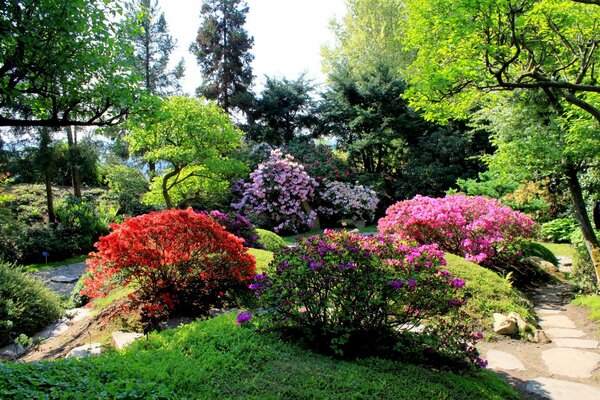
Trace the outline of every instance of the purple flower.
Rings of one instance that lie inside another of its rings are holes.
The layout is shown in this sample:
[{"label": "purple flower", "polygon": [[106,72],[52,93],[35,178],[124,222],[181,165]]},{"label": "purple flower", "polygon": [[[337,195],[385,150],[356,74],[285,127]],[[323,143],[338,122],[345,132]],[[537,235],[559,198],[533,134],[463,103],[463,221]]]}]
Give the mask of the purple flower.
[{"label": "purple flower", "polygon": [[450,281],[450,283],[454,287],[459,289],[464,287],[466,283],[463,279],[457,278],[454,279]]},{"label": "purple flower", "polygon": [[252,319],[252,314],[247,312],[243,312],[239,313],[236,320],[237,324],[241,324],[239,325],[246,323]]},{"label": "purple flower", "polygon": [[479,357],[478,356],[475,360],[475,361],[479,367],[484,368],[486,368],[488,364],[487,360],[485,360]]},{"label": "purple flower", "polygon": [[404,284],[404,281],[402,280],[398,280],[400,281],[393,280],[395,281],[391,281],[390,284],[392,287],[392,288],[396,289],[396,290],[401,288]]},{"label": "purple flower", "polygon": [[416,281],[413,279],[409,279],[408,283],[409,289],[413,290],[416,286]]}]

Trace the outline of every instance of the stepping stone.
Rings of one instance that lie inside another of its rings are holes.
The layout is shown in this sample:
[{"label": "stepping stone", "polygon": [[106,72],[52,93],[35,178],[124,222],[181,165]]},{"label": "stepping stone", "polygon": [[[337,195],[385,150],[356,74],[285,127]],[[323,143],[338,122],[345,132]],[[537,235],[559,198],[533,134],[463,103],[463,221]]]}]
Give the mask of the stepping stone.
[{"label": "stepping stone", "polygon": [[496,350],[489,350],[487,353],[488,368],[493,369],[499,369],[503,370],[514,371],[518,370],[521,371],[525,370],[525,366],[523,364],[518,358],[513,355],[509,353]]},{"label": "stepping stone", "polygon": [[72,283],[76,282],[79,278],[80,277],[70,276],[61,275],[53,277],[49,280],[52,282],[59,283]]},{"label": "stepping stone", "polygon": [[570,338],[557,338],[552,341],[558,346],[561,347],[574,348],[597,349],[600,343],[595,340],[580,339]]},{"label": "stepping stone", "polygon": [[113,345],[117,350],[121,350],[129,345],[139,338],[143,336],[141,333],[131,332],[116,331],[112,333],[112,339]]},{"label": "stepping stone", "polygon": [[541,356],[546,365],[551,373],[576,378],[588,378],[592,376],[594,372],[600,365],[600,354],[567,348],[554,348],[543,352]]},{"label": "stepping stone", "polygon": [[93,311],[89,308],[77,308],[66,311],[66,315],[67,319],[69,319],[70,324],[81,321],[91,315],[91,311]]},{"label": "stepping stone", "polygon": [[102,345],[99,343],[93,343],[77,347],[71,350],[67,356],[69,358],[79,358],[91,356],[96,356],[102,354]]},{"label": "stepping stone", "polygon": [[562,328],[573,329],[577,327],[567,316],[561,315],[549,315],[544,317],[540,319],[539,323],[544,329],[553,327],[558,328]]},{"label": "stepping stone", "polygon": [[575,399],[580,400],[596,400],[600,399],[600,389],[579,383],[563,381],[549,378],[542,377],[528,382],[525,388],[526,391],[544,398],[548,398],[554,400],[571,400]]},{"label": "stepping stone", "polygon": [[575,329],[553,328],[548,329],[543,331],[551,338],[580,338],[586,335],[583,331]]}]

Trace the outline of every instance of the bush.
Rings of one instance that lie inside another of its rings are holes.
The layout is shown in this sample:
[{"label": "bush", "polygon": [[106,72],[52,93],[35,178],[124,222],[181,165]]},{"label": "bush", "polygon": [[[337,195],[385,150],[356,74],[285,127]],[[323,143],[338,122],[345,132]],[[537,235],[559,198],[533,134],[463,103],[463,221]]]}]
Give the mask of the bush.
[{"label": "bush", "polygon": [[80,277],[73,288],[70,295],[69,300],[69,307],[74,308],[82,307],[87,304],[91,300],[88,296],[81,293],[85,286],[85,280],[93,277],[90,271],[85,271]]},{"label": "bush", "polygon": [[85,287],[82,294],[91,298],[100,297],[117,285],[125,286],[134,282],[137,288],[130,296],[133,304],[141,307],[142,322],[146,328],[154,327],[160,320],[174,315],[207,316],[210,306],[221,306],[226,294],[246,286],[255,271],[255,261],[242,245],[242,240],[227,232],[217,223],[205,215],[195,213],[191,208],[186,210],[165,210],[127,219],[121,224],[112,226],[113,230],[109,235],[102,237],[96,245],[97,250],[87,262],[92,277],[84,281]]},{"label": "bush", "polygon": [[144,205],[141,201],[142,195],[148,191],[149,183],[147,179],[141,171],[137,169],[123,165],[107,165],[103,171],[104,177],[104,181],[109,187],[108,197],[117,202],[119,206],[118,214],[122,215],[133,216],[143,214],[154,210],[151,206]]},{"label": "bush", "polygon": [[515,269],[524,241],[535,234],[535,224],[529,217],[500,204],[495,200],[481,196],[469,197],[458,195],[448,195],[443,198],[433,198],[418,196],[411,200],[399,202],[387,209],[385,217],[379,220],[378,229],[381,234],[400,234],[421,244],[437,243],[446,251],[462,256],[468,260],[505,273]]},{"label": "bush", "polygon": [[266,249],[260,242],[258,234],[255,227],[250,220],[238,213],[234,212],[223,213],[215,210],[210,212],[203,211],[203,213],[208,216],[226,229],[225,230],[239,238],[243,239],[243,245],[248,248]]},{"label": "bush", "polygon": [[296,233],[307,230],[312,224],[317,214],[307,208],[307,202],[313,198],[317,182],[306,173],[303,166],[294,161],[293,157],[282,153],[278,150],[273,150],[269,161],[259,165],[257,169],[250,174],[250,182],[244,185],[244,195],[241,201],[232,205],[235,209],[250,217],[259,227],[273,229],[276,233],[286,232]]},{"label": "bush", "polygon": [[[445,315],[452,317],[465,302],[460,293],[465,281],[453,278],[449,272],[438,268],[445,263],[436,245],[429,245],[413,248],[404,244],[398,236],[364,236],[344,231],[327,231],[323,234],[310,237],[296,247],[286,249],[276,254],[268,274],[257,274],[250,288],[255,291],[264,313],[260,315],[260,323],[267,329],[295,329],[311,344],[328,348],[339,354],[357,355],[385,353],[398,344],[399,338],[411,340],[412,352],[435,350],[440,355],[456,361],[476,360],[477,353],[469,336],[455,330],[458,326],[440,318]],[[414,337],[410,330],[422,323],[429,325],[423,333]],[[446,326],[440,336],[438,324]]]},{"label": "bush", "polygon": [[62,312],[59,296],[47,288],[43,283],[10,264],[0,261],[0,346],[5,345],[21,334],[29,336],[36,333],[60,317]]},{"label": "bush", "polygon": [[295,140],[285,147],[285,151],[294,157],[297,161],[303,165],[307,173],[319,182],[330,181],[343,181],[350,177],[350,170],[340,158],[335,155],[332,146],[321,144],[314,144],[314,141]]},{"label": "bush", "polygon": [[273,232],[267,230],[261,229],[257,229],[256,231],[259,237],[259,242],[263,245],[265,250],[275,253],[282,249],[282,248],[287,247],[287,244],[283,238]]},{"label": "bush", "polygon": [[576,220],[572,218],[559,218],[542,224],[540,230],[540,239],[546,241],[553,243],[566,243],[570,242],[571,235],[579,228]]},{"label": "bush", "polygon": [[[579,290],[586,293],[596,293],[598,289],[597,284],[596,276],[593,264],[586,247],[581,229],[576,229],[570,237],[571,243],[575,249],[575,254],[573,259],[572,278],[573,282],[577,285]],[[600,231],[595,230],[596,237],[600,237]]]},{"label": "bush", "polygon": [[336,220],[348,218],[347,219],[371,221],[374,218],[376,209],[379,202],[376,192],[362,185],[354,185],[342,182],[333,181],[325,183],[324,188],[319,194],[321,205],[317,211],[328,218]]}]

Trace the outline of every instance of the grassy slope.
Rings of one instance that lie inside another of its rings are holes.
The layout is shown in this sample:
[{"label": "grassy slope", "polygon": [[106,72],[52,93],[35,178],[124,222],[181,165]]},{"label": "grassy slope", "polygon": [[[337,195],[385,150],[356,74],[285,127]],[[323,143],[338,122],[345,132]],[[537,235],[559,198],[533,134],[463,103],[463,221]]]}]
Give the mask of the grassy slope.
[{"label": "grassy slope", "polygon": [[[285,242],[289,244],[295,244],[298,237],[306,237],[321,234],[325,231],[321,229],[322,230],[312,230],[308,232],[302,234],[282,237]],[[359,229],[359,232],[364,233],[377,233],[377,225],[370,225]],[[337,228],[332,228],[332,230],[337,230]]]},{"label": "grassy slope", "polygon": [[227,314],[208,321],[199,321],[178,329],[150,335],[148,339],[138,341],[122,355],[112,352],[104,356],[78,361],[70,360],[16,365],[0,364],[0,398],[41,398],[43,393],[51,399],[100,398],[136,398],[279,399],[503,399],[518,398],[515,392],[497,376],[488,371],[458,374],[428,370],[422,367],[377,359],[342,361],[322,356],[281,341],[274,336],[256,333],[252,327],[237,327],[232,314]]},{"label": "grassy slope", "polygon": [[88,257],[88,255],[82,255],[80,256],[76,256],[60,261],[49,262],[47,263],[31,264],[24,266],[25,270],[29,272],[33,272],[41,270],[48,269],[60,266],[74,264],[84,262]]},{"label": "grassy slope", "polygon": [[545,247],[557,256],[564,256],[572,258],[575,256],[575,250],[572,245],[563,243],[544,243],[538,243]]},{"label": "grassy slope", "polygon": [[576,298],[572,303],[579,306],[585,307],[589,309],[588,317],[596,322],[600,324],[600,295],[588,295],[584,296],[580,296]]}]

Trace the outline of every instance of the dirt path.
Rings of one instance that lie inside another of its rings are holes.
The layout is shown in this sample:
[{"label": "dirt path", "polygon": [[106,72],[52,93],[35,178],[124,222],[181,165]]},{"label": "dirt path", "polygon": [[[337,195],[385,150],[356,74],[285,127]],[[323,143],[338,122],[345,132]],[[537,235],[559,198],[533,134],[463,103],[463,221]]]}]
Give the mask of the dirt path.
[{"label": "dirt path", "polygon": [[502,339],[496,342],[486,342],[478,345],[482,356],[488,360],[488,367],[502,375],[527,399],[578,400],[600,400],[600,356],[598,326],[589,320],[584,309],[570,304],[571,298],[570,286],[566,284],[544,286],[537,290],[532,297],[538,317],[538,323],[552,342],[546,344],[527,342],[522,340]]}]

